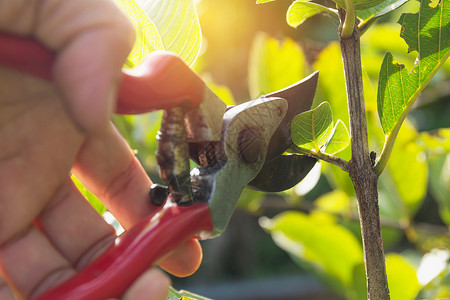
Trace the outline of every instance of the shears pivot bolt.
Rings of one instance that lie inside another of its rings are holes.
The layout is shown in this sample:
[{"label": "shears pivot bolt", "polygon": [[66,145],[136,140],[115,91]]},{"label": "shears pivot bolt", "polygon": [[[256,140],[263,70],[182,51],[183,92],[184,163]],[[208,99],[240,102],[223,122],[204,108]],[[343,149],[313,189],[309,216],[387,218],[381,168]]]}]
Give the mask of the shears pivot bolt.
[{"label": "shears pivot bolt", "polygon": [[169,190],[167,186],[165,186],[158,184],[152,184],[149,194],[151,203],[156,206],[162,206],[164,203],[166,199],[169,194]]}]

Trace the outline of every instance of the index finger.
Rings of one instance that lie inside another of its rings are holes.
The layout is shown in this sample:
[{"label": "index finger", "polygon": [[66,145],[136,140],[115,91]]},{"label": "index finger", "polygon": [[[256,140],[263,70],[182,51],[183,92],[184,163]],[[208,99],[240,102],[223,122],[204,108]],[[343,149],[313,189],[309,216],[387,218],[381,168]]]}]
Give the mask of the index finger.
[{"label": "index finger", "polygon": [[[85,186],[101,200],[126,230],[130,228],[157,208],[150,203],[149,192],[152,182],[126,142],[111,123],[104,135],[89,137],[83,145],[72,170],[75,175],[82,181]],[[201,248],[197,240],[189,240],[185,245],[175,251],[159,264],[173,275],[182,277],[190,275],[198,269],[202,258]]]}]

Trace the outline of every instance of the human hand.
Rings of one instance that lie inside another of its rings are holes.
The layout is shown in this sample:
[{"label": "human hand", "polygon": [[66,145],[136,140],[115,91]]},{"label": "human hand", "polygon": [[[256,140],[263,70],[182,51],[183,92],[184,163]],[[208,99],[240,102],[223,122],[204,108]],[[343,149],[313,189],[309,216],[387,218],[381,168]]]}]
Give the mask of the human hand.
[{"label": "human hand", "polygon": [[[55,85],[9,70],[0,69],[0,216],[0,299],[12,299],[10,288],[21,299],[31,298],[72,276],[109,246],[115,237],[113,229],[97,214],[76,189],[70,179],[70,171],[80,178],[87,188],[98,196],[127,230],[150,212],[148,193],[151,182],[128,146],[109,121],[115,102],[115,92],[122,64],[133,42],[133,29],[121,12],[109,0],[79,0],[75,1],[41,0],[30,1],[0,0],[0,31],[33,37],[57,53],[53,71]],[[124,299],[166,299],[168,279],[158,271],[151,270],[140,277],[124,296]],[[201,259],[201,250],[198,242],[190,241],[160,264],[170,272],[181,276],[190,274],[197,269]]]}]

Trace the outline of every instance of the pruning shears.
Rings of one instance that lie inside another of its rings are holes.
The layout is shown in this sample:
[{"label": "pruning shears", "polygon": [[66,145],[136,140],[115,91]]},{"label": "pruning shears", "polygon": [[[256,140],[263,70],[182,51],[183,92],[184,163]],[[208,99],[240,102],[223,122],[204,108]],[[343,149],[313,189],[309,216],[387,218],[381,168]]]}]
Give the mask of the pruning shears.
[{"label": "pruning shears", "polygon": [[[233,107],[227,107],[179,57],[167,52],[153,52],[135,69],[123,71],[117,99],[117,113],[126,114],[164,109],[163,119],[158,137],[158,151],[156,156],[160,167],[160,175],[167,186],[153,185],[149,194],[154,212],[142,220],[134,227],[117,238],[115,243],[102,255],[70,279],[39,296],[35,300],[79,299],[90,300],[120,297],[138,276],[165,255],[192,237],[204,239],[216,237],[224,231],[242,191],[246,187],[272,192],[288,189],[303,179],[317,161],[307,156],[282,154],[292,145],[290,123],[295,115],[310,109],[314,95],[318,76],[316,72],[301,81],[285,89]],[[15,69],[51,81],[52,77],[51,70],[54,54],[36,41],[0,34],[0,66]],[[191,157],[199,166],[191,171],[188,164]]]}]

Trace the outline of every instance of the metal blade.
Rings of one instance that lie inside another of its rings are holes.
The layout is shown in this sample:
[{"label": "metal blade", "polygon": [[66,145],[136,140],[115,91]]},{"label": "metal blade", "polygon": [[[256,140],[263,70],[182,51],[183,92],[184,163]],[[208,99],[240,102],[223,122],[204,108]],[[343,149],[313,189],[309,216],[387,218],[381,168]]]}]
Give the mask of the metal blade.
[{"label": "metal blade", "polygon": [[304,179],[304,178],[314,166],[317,160],[314,158],[304,155],[282,155],[265,164],[261,171],[258,174],[248,185],[249,188],[266,192],[280,192],[291,188]]},{"label": "metal blade", "polygon": [[[255,189],[270,192],[275,192],[287,189],[299,182],[305,177],[315,164],[316,160],[310,157],[297,155],[281,156],[292,144],[291,133],[291,123],[294,117],[299,114],[310,109],[313,101],[318,79],[318,72],[315,72],[297,83],[284,89],[261,97],[261,99],[273,97],[286,99],[288,106],[287,113],[277,128],[272,136],[267,149],[266,159],[263,167],[254,180],[250,182],[249,187]],[[191,158],[203,167],[214,165],[217,161],[216,156],[221,153],[217,149],[218,144],[213,142],[199,143],[194,143],[190,142],[190,154]]]},{"label": "metal blade", "polygon": [[299,182],[306,176],[316,163],[316,159],[303,155],[281,155],[292,145],[291,132],[291,122],[295,116],[310,109],[314,98],[318,79],[318,71],[314,73],[293,85],[281,90],[262,97],[279,97],[288,101],[288,109],[287,113],[271,138],[267,152],[266,163],[258,174],[248,185],[249,188],[269,192],[279,192],[291,188]]},{"label": "metal blade", "polygon": [[273,135],[269,144],[266,161],[270,161],[284,153],[292,144],[291,133],[291,122],[296,115],[311,109],[316,89],[318,78],[318,70],[302,80],[282,90],[263,96],[264,97],[278,97],[287,100],[288,104],[288,112]]}]

